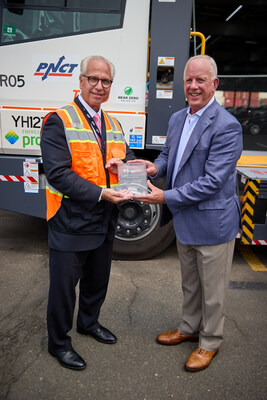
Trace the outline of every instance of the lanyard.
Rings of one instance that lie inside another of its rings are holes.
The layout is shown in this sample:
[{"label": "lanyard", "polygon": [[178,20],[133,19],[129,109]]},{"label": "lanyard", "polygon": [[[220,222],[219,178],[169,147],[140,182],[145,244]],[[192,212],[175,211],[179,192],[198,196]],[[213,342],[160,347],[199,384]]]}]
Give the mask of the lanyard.
[{"label": "lanyard", "polygon": [[98,127],[96,123],[92,117],[87,110],[79,100],[80,99],[76,98],[77,102],[79,102],[79,106],[82,110],[88,121],[92,129],[94,134],[97,141],[98,143],[98,138],[101,143],[101,147],[100,148],[101,152],[104,152],[104,145],[105,141],[103,137],[103,131],[101,136],[101,134]]}]

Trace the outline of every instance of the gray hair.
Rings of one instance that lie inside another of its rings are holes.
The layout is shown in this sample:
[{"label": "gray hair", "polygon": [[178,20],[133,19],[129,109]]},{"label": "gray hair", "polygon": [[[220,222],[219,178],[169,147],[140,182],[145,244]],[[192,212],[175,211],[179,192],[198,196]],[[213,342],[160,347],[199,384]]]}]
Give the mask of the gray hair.
[{"label": "gray hair", "polygon": [[94,56],[89,56],[83,59],[80,64],[80,75],[85,75],[88,62],[93,59],[96,59],[104,61],[105,63],[109,65],[111,73],[111,80],[113,80],[115,76],[115,67],[113,63],[105,57],[97,55],[92,55]]},{"label": "gray hair", "polygon": [[189,62],[194,59],[200,59],[202,58],[208,60],[210,64],[211,70],[213,77],[213,79],[217,78],[217,65],[214,59],[211,57],[207,55],[198,55],[190,58],[189,59],[186,64],[184,70],[184,78],[185,80],[185,75],[186,69],[188,65]]}]

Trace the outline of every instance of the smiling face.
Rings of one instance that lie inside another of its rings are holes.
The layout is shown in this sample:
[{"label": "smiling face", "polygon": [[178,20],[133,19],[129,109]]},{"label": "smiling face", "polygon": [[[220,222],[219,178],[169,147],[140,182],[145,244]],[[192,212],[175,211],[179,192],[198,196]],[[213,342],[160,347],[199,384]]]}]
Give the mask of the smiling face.
[{"label": "smiling face", "polygon": [[[101,80],[94,86],[90,85],[87,78],[81,75],[79,76],[80,84],[81,94],[83,98],[89,105],[92,108],[97,112],[99,110],[101,103],[105,102],[109,98],[110,88],[103,88]],[[112,80],[110,67],[104,60],[98,59],[93,58],[88,61],[86,69],[85,75],[102,79]]]},{"label": "smiling face", "polygon": [[218,86],[219,81],[217,77],[215,77],[210,63],[208,59],[202,58],[197,58],[189,61],[186,68],[184,76],[184,89],[185,95],[189,104],[191,114],[193,114],[208,104],[208,103],[213,96]]}]

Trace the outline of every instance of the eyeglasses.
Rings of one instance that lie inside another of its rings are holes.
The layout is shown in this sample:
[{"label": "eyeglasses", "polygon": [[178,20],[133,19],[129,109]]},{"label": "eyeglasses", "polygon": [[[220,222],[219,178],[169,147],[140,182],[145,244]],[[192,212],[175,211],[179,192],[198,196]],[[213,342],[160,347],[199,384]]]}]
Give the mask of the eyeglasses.
[{"label": "eyeglasses", "polygon": [[92,86],[96,86],[100,80],[103,87],[104,88],[109,88],[111,85],[113,81],[111,80],[105,79],[101,79],[93,76],[89,76],[83,75],[82,76],[87,78],[89,83]]}]

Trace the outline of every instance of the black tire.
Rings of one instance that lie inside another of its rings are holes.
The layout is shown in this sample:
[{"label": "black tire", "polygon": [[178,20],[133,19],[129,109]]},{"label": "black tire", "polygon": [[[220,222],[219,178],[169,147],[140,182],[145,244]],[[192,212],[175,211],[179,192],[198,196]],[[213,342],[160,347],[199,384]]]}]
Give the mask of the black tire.
[{"label": "black tire", "polygon": [[[119,207],[120,211],[113,248],[113,259],[122,260],[145,260],[156,256],[163,252],[173,241],[175,238],[175,234],[172,221],[170,221],[167,225],[160,227],[160,223],[162,207],[158,205],[154,206],[143,205],[142,203],[135,201],[122,203]],[[129,226],[127,220],[123,218],[124,211],[130,211],[130,214],[134,215],[132,225]],[[165,187],[164,180],[159,180],[156,185],[161,188]],[[149,219],[148,226],[145,226],[142,222]],[[150,219],[146,217],[149,215]]]}]

